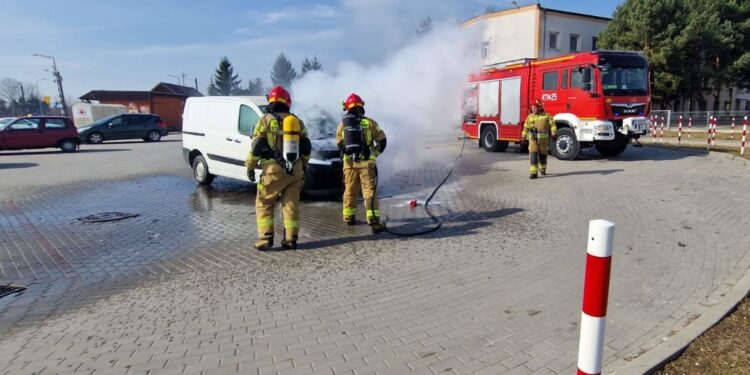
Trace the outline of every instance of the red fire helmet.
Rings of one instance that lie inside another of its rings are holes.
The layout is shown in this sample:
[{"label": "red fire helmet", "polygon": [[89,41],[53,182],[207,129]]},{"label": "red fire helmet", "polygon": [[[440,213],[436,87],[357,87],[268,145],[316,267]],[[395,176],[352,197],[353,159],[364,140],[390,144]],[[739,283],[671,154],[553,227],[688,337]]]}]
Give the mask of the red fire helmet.
[{"label": "red fire helmet", "polygon": [[279,102],[291,107],[292,103],[290,93],[285,89],[281,86],[276,86],[270,90],[266,97],[269,103]]},{"label": "red fire helmet", "polygon": [[343,103],[344,110],[348,110],[356,106],[364,107],[364,102],[361,97],[354,93],[351,93],[346,99]]}]

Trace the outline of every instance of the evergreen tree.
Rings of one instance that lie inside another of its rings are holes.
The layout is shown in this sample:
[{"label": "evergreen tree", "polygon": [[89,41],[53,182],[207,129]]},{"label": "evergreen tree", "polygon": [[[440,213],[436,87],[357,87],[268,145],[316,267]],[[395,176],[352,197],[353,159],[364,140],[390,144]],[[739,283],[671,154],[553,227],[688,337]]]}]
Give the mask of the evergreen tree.
[{"label": "evergreen tree", "polygon": [[265,94],[265,91],[262,80],[259,78],[254,79],[256,80],[249,80],[248,83],[247,91],[247,95],[257,96],[261,96]]},{"label": "evergreen tree", "polygon": [[[718,94],[723,87],[750,87],[750,30],[750,5],[748,1],[730,0],[726,1],[700,0],[627,0],[616,8],[613,19],[600,35],[600,45],[606,49],[643,51],[649,62],[652,74],[654,101],[666,105],[676,99],[693,99],[709,110],[722,109],[718,100]],[[712,106],[707,107],[705,93],[712,93],[714,97]]]},{"label": "evergreen tree", "polygon": [[227,57],[223,57],[220,61],[219,67],[216,70],[208,89],[208,94],[212,96],[221,95],[227,96],[230,95],[235,95],[240,93],[240,87],[241,81],[236,74],[234,74],[232,65]]},{"label": "evergreen tree", "polygon": [[289,89],[292,81],[297,78],[297,73],[293,67],[291,62],[286,57],[282,52],[276,59],[272,68],[271,75],[270,73],[272,84],[275,86],[282,86]]},{"label": "evergreen tree", "polygon": [[322,70],[322,66],[318,60],[316,56],[315,55],[311,61],[307,56],[306,56],[302,63],[301,72],[301,76],[304,76],[307,72],[317,70]]}]

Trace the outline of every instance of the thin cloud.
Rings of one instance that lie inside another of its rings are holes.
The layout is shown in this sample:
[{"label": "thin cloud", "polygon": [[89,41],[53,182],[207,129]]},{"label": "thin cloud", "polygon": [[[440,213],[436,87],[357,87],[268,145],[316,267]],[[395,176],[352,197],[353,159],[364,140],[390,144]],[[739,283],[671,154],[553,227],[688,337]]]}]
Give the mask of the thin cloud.
[{"label": "thin cloud", "polygon": [[270,24],[285,20],[290,20],[304,18],[336,18],[342,14],[336,9],[332,7],[324,5],[317,4],[310,7],[286,7],[280,10],[267,13],[260,16],[259,22],[262,24]]}]

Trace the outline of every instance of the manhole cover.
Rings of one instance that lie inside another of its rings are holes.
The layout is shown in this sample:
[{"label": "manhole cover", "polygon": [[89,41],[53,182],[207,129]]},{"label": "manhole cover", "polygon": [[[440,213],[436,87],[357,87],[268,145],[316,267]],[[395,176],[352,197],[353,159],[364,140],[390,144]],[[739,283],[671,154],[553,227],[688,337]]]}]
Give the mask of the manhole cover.
[{"label": "manhole cover", "polygon": [[103,212],[79,218],[77,219],[83,222],[91,223],[115,221],[140,216],[136,213],[118,212]]},{"label": "manhole cover", "polygon": [[27,288],[20,286],[16,286],[8,284],[9,285],[0,285],[0,298],[7,296],[12,294],[19,293],[25,290]]}]

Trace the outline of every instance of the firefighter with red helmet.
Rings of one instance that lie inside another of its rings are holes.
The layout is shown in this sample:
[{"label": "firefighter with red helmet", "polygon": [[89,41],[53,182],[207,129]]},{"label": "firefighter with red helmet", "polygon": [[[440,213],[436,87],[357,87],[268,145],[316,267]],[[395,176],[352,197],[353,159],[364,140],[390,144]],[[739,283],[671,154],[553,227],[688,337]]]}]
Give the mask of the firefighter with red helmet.
[{"label": "firefighter with red helmet", "polygon": [[343,157],[343,169],[345,190],[343,196],[343,221],[350,225],[355,225],[356,200],[360,190],[364,199],[366,221],[371,227],[373,233],[378,233],[385,230],[385,224],[380,221],[380,214],[376,190],[377,178],[376,159],[386,148],[386,137],[377,122],[365,116],[364,101],[357,94],[351,93],[343,103],[344,115],[337,129],[336,136],[338,145]]},{"label": "firefighter with red helmet", "polygon": [[291,98],[289,92],[280,86],[276,86],[267,94],[268,104],[266,113],[254,127],[250,152],[245,163],[250,181],[255,182],[255,168],[259,166],[262,171],[257,185],[256,204],[256,215],[258,234],[258,241],[254,244],[257,250],[268,250],[273,248],[275,207],[277,201],[281,201],[284,232],[284,238],[281,242],[282,249],[296,249],[299,229],[299,203],[301,190],[304,183],[304,174],[311,152],[311,144],[305,127],[302,121],[290,112]]},{"label": "firefighter with red helmet", "polygon": [[528,145],[530,160],[530,178],[535,179],[539,173],[546,176],[547,158],[551,136],[553,142],[556,138],[556,133],[557,129],[552,116],[545,112],[541,101],[537,98],[531,106],[531,113],[526,118],[521,136],[524,144]]}]

